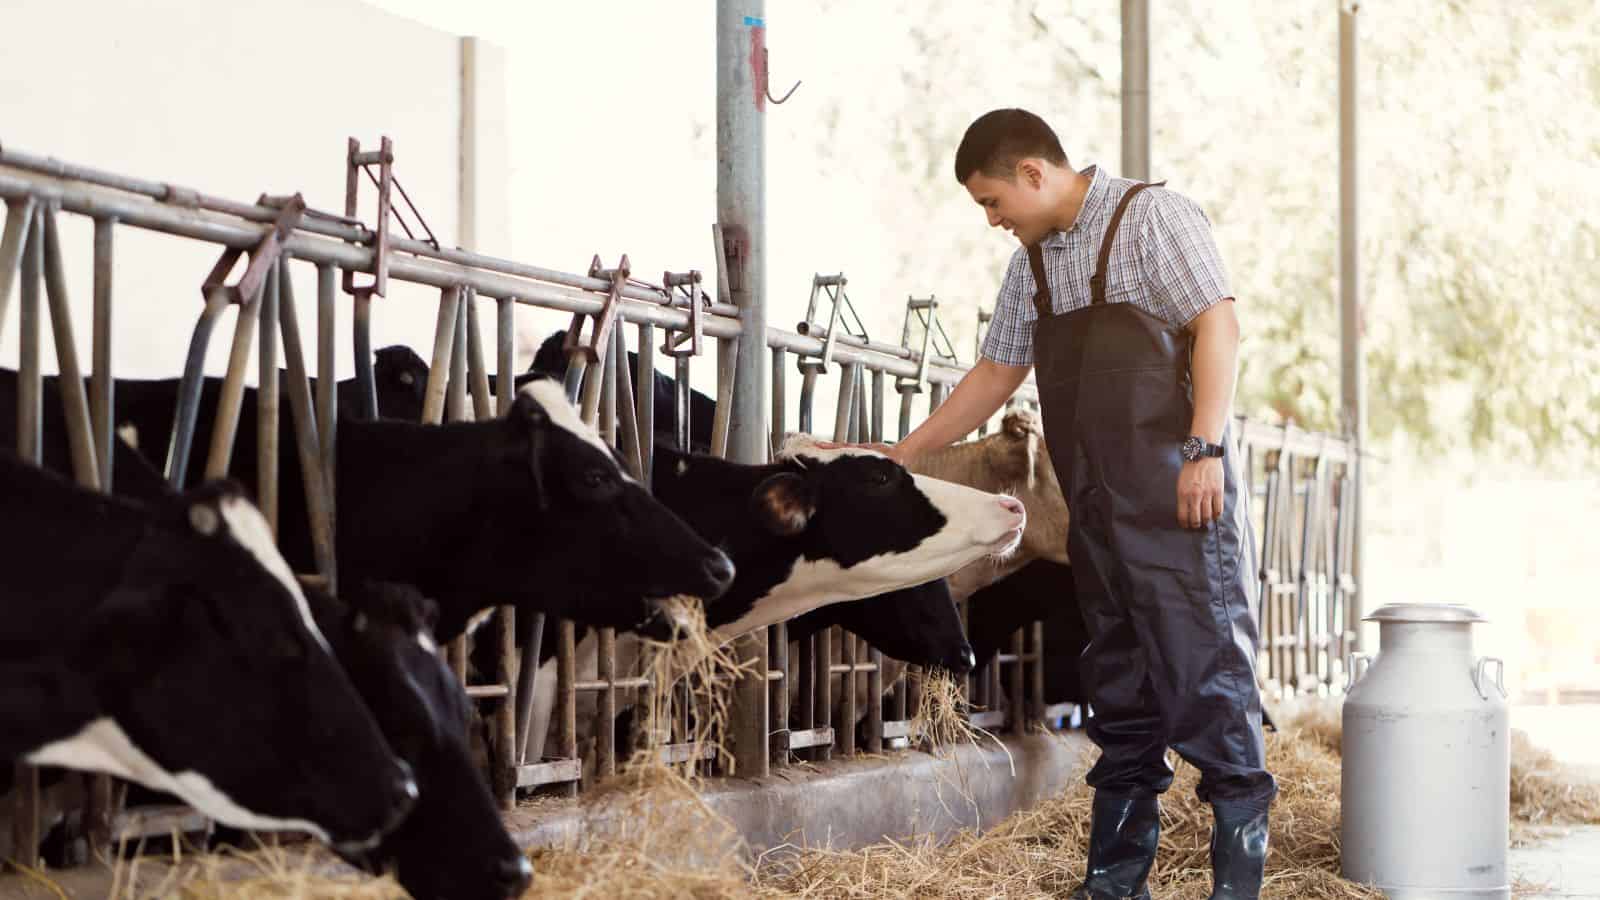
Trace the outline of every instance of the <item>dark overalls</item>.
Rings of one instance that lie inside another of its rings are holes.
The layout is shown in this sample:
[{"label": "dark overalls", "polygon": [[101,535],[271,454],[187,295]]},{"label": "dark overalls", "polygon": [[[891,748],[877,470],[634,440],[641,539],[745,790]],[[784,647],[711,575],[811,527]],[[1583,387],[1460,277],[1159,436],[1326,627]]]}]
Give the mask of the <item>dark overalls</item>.
[{"label": "dark overalls", "polygon": [[1035,284],[1034,362],[1047,444],[1071,513],[1067,545],[1089,640],[1081,661],[1091,709],[1086,732],[1102,753],[1086,779],[1097,792],[1089,877],[1081,896],[1139,896],[1154,855],[1159,820],[1157,798],[1173,781],[1164,753],[1169,746],[1202,772],[1197,795],[1216,809],[1219,830],[1212,849],[1220,896],[1256,896],[1260,867],[1230,894],[1216,841],[1243,842],[1245,856],[1265,855],[1265,814],[1277,787],[1266,771],[1261,708],[1254,667],[1256,641],[1247,503],[1241,500],[1235,455],[1224,456],[1224,506],[1219,519],[1196,530],[1182,526],[1177,515],[1177,486],[1183,462],[1179,447],[1192,428],[1191,337],[1186,331],[1128,302],[1107,303],[1105,277],[1122,216],[1145,184],[1126,190],[1102,238],[1088,306],[1055,315],[1040,247],[1027,248]]}]

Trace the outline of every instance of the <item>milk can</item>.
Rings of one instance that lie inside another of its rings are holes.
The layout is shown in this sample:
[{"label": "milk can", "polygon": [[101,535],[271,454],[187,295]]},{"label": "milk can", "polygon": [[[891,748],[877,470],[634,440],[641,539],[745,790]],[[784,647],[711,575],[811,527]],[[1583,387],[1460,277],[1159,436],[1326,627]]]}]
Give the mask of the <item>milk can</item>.
[{"label": "milk can", "polygon": [[1461,605],[1402,603],[1382,606],[1364,619],[1380,623],[1379,652],[1374,660],[1357,654],[1347,669],[1351,682],[1343,707],[1342,816],[1342,867],[1345,878],[1377,886],[1394,900],[1417,898],[1509,898],[1509,732],[1502,660],[1473,655],[1471,626],[1485,619]]}]

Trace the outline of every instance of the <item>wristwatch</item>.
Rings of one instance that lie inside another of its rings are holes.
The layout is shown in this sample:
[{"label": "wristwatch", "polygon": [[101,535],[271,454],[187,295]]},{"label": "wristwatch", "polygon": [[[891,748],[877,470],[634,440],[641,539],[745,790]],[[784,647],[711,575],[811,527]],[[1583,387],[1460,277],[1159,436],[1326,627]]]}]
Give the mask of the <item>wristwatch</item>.
[{"label": "wristwatch", "polygon": [[1182,456],[1184,460],[1191,462],[1206,458],[1223,458],[1225,450],[1223,446],[1206,442],[1203,438],[1191,435],[1183,440],[1181,447]]}]

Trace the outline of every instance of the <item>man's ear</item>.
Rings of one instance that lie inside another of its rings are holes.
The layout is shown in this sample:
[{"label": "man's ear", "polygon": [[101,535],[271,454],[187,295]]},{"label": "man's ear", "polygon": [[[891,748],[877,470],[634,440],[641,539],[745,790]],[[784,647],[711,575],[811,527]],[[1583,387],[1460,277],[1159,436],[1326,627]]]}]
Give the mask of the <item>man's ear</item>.
[{"label": "man's ear", "polygon": [[802,533],[809,524],[816,511],[814,491],[806,478],[799,474],[784,472],[769,477],[758,485],[751,498],[752,510],[758,520],[770,533],[783,537],[791,537]]}]

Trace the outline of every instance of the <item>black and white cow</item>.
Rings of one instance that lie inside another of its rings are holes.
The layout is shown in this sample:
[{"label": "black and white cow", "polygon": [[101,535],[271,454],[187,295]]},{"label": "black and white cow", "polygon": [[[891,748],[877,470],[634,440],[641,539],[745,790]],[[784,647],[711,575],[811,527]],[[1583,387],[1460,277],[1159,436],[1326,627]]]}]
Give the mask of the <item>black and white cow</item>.
[{"label": "black and white cow", "polygon": [[[341,576],[412,584],[440,605],[439,640],[461,635],[473,615],[494,604],[508,603],[598,625],[666,633],[670,627],[657,617],[659,598],[683,594],[710,599],[718,596],[734,577],[729,561],[627,476],[593,429],[583,424],[555,381],[538,377],[523,385],[509,415],[485,421],[431,426],[396,420],[341,420],[336,443],[336,548]],[[311,571],[314,561],[297,453],[285,414],[280,439],[280,547],[297,570]],[[117,381],[115,399],[119,426],[133,425],[144,447],[167,447],[178,384],[166,381]],[[246,391],[230,473],[253,491],[257,483],[255,391]],[[208,446],[218,394],[215,379],[207,379],[193,445],[198,453]]]},{"label": "black and white cow", "polygon": [[345,855],[345,860],[373,874],[390,871],[415,900],[504,900],[521,895],[531,881],[532,867],[508,833],[466,741],[471,702],[455,676],[441,660],[432,636],[438,608],[410,586],[383,583],[343,582],[338,600],[314,589],[308,591],[314,615],[349,677],[375,716],[386,738],[414,772],[421,794],[410,815],[375,848]]},{"label": "black and white cow", "polygon": [[408,814],[418,794],[409,766],[397,759],[339,665],[286,564],[273,547],[264,521],[232,483],[215,483],[149,506],[88,491],[0,452],[0,594],[9,610],[0,625],[0,759],[112,774],[178,796],[202,813],[237,828],[306,831],[351,854],[372,848]]},{"label": "black and white cow", "polygon": [[[678,430],[675,379],[657,371],[653,373],[652,386],[655,431],[670,436],[674,447]],[[691,431],[691,451],[704,453],[710,451],[715,404],[712,398],[697,390],[691,390],[689,400],[689,416]],[[536,353],[528,371],[562,378],[569,363],[563,349],[566,330],[557,330],[543,342]],[[631,374],[638,372],[638,356],[630,350],[627,355]],[[641,392],[641,385],[634,384],[635,393]]]},{"label": "black and white cow", "polygon": [[[349,580],[342,582],[337,600],[315,586],[304,589],[314,620],[393,750],[411,767],[420,795],[409,816],[375,848],[345,851],[346,861],[373,873],[391,871],[416,900],[459,898],[498,900],[521,895],[531,876],[531,865],[511,839],[467,744],[470,699],[438,654],[433,634],[438,607],[409,585]],[[160,501],[172,495],[149,461],[129,449],[117,451],[117,475],[126,490],[148,490],[144,497]]]},{"label": "black and white cow", "polygon": [[831,604],[805,613],[788,622],[786,632],[790,643],[806,640],[822,629],[839,625],[891,657],[910,664],[941,668],[956,674],[965,674],[974,668],[974,649],[964,631],[959,611],[946,581],[940,579],[853,602]]},{"label": "black and white cow", "polygon": [[[980,558],[1006,556],[1018,546],[1025,524],[1024,507],[1015,499],[913,474],[880,453],[858,449],[820,449],[807,436],[793,436],[773,464],[752,465],[678,451],[658,442],[652,480],[657,498],[732,557],[737,573],[727,591],[705,613],[715,638],[723,641],[831,604],[853,601],[934,581]],[[554,703],[554,661],[546,658],[537,686],[532,725],[534,741],[546,732]],[[593,656],[592,649],[579,646],[579,657]]]}]

